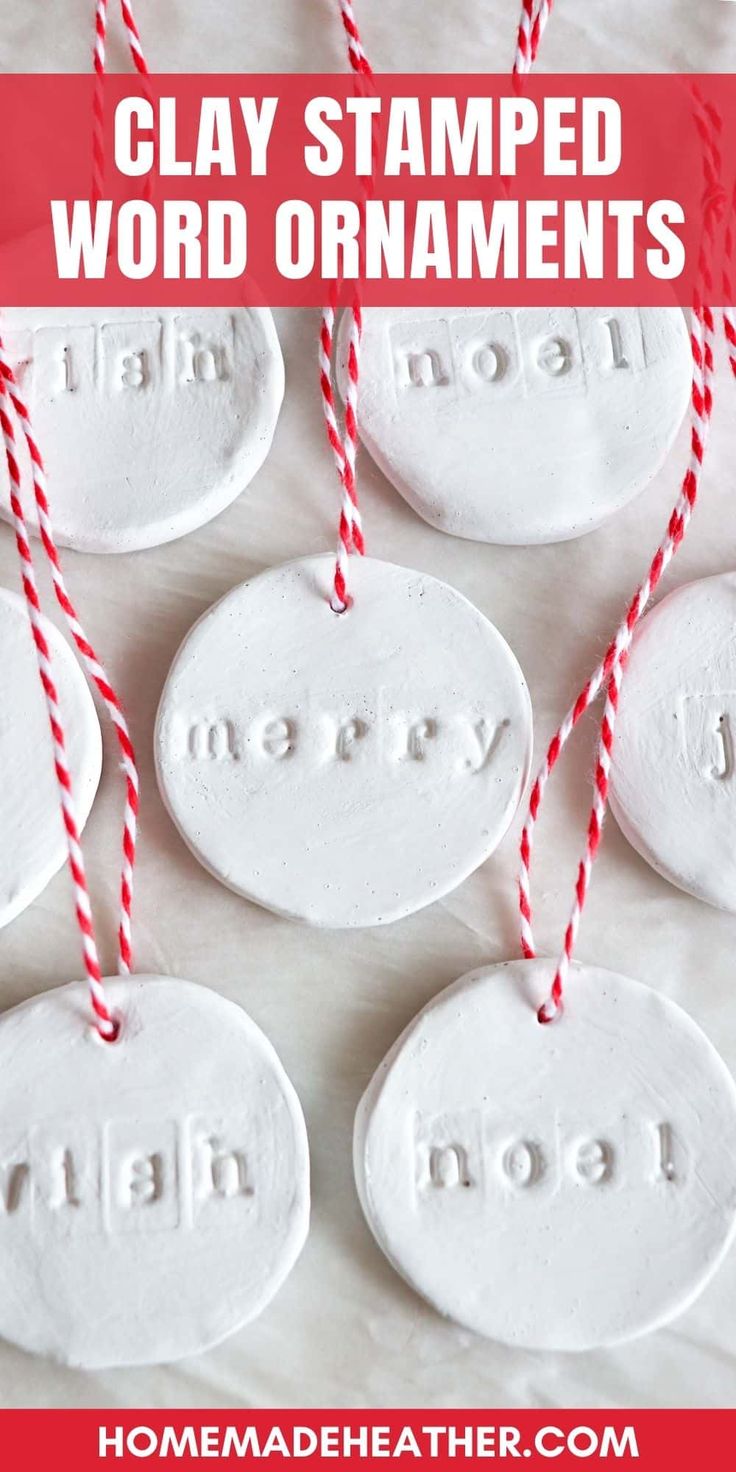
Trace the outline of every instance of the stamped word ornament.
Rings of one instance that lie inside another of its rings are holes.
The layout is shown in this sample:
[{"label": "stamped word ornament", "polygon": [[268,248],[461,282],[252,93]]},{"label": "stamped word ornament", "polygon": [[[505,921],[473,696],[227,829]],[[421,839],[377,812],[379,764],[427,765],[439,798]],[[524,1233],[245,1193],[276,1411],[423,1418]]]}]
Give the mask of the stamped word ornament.
[{"label": "stamped word ornament", "polygon": [[[589,308],[447,309],[370,308],[365,312],[361,360],[361,436],[376,462],[417,513],[434,526],[453,535],[493,543],[528,544],[562,541],[593,530],[633,499],[660,469],[688,407],[690,356],[686,321],[680,309]],[[341,361],[346,364],[349,319],[341,327]]]},{"label": "stamped word ornament", "polygon": [[[65,862],[67,845],[60,811],[52,755],[47,748],[47,720],[25,604],[17,595],[0,588],[0,928],[14,919],[37,897]],[[101,771],[102,747],[99,723],[87,685],[69,647],[49,622],[43,619],[43,634],[53,652],[59,689],[66,713],[67,754],[77,794],[79,823],[82,828],[91,810]]]},{"label": "stamped word ornament", "polygon": [[697,1026],[674,1004],[641,984],[591,967],[575,967],[566,1018],[554,1029],[539,1026],[535,1014],[549,987],[549,961],[514,962],[472,973],[445,990],[413,1021],[380,1066],[360,1105],[355,1126],[355,1174],[361,1202],[376,1240],[399,1272],[442,1313],[477,1332],[505,1343],[534,1349],[581,1350],[622,1342],[664,1324],[689,1305],[713,1274],[736,1233],[736,1086],[722,1061]]},{"label": "stamped word ornament", "polygon": [[611,806],[619,825],[636,850],[673,884],[714,905],[736,913],[736,573],[727,573],[688,584],[669,594],[643,621],[635,637],[621,694],[617,738],[611,772]]},{"label": "stamped word ornament", "polygon": [[75,983],[35,998],[0,1017],[0,1334],[27,1350],[87,1368],[166,1362],[207,1349],[261,1313],[288,1275],[306,1239],[309,1213],[309,1166],[305,1125],[296,1095],[270,1043],[241,1009],[209,990],[184,981],[142,976],[104,983],[110,1006],[122,1020],[117,1043],[105,1044],[87,1022],[85,985]]},{"label": "stamped word ornament", "polygon": [[[227,507],[254,477],[269,451],[284,391],[283,363],[272,317],[267,308],[213,309],[136,308],[46,309],[4,309],[0,321],[9,358],[42,442],[53,486],[55,523],[59,542],[77,550],[107,553],[128,552],[164,543],[194,531]],[[8,487],[0,482],[0,513],[9,515]],[[31,483],[27,461],[23,476]]]},{"label": "stamped word ornament", "polygon": [[352,608],[343,616],[330,607],[335,559],[327,556],[302,559],[261,575],[226,595],[189,633],[175,660],[161,699],[155,741],[158,781],[168,809],[193,853],[222,882],[256,902],[289,917],[331,927],[377,925],[398,919],[440,898],[467,877],[498,845],[520,802],[531,760],[531,712],[528,692],[515,658],[497,630],[463,596],[436,579],[370,558],[355,563]]}]

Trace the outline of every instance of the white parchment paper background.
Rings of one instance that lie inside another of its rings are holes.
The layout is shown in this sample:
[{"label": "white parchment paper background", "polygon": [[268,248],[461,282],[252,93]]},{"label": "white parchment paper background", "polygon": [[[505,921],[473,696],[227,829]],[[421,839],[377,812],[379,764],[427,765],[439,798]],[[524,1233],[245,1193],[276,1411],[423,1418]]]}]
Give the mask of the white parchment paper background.
[{"label": "white parchment paper background", "polygon": [[[272,1038],[303,1100],[311,1139],[314,1198],[312,1232],[302,1260],[279,1297],[258,1323],[200,1359],[172,1367],[91,1375],[59,1369],[0,1343],[0,1401],[3,1405],[608,1406],[736,1405],[736,1251],[696,1307],[670,1329],[620,1350],[577,1357],[510,1352],[445,1324],[403,1285],[370,1239],[354,1193],[350,1154],[353,1111],[364,1085],[399,1030],[432,994],[471,967],[517,953],[514,889],[517,826],[495,858],[444,903],[383,931],[340,935],[311,933],[250,906],[222,888],[191,859],[161,807],[151,767],[152,722],[164,676],[181,638],[200,613],[230,586],[271,564],[332,545],[338,492],[322,428],[315,370],[316,313],[277,313],[287,368],[287,397],[272,453],[249,490],[215,523],[175,545],[119,559],[65,556],[68,580],[130,710],[143,767],[143,801],[136,915],[139,968],[189,977],[242,1003]],[[500,627],[522,662],[534,700],[538,751],[600,653],[662,531],[685,462],[684,434],[662,473],[637,502],[601,531],[572,543],[529,550],[480,546],[442,536],[417,519],[363,455],[362,496],[370,552],[441,576],[458,587]],[[661,987],[692,1012],[736,1071],[736,921],[674,891],[632,852],[610,821],[580,939],[579,956]],[[154,70],[331,70],[346,65],[333,0],[138,0],[137,15]],[[736,5],[719,0],[559,0],[542,50],[542,69],[607,71],[736,70]],[[378,70],[508,70],[519,0],[356,0],[367,50]],[[702,497],[687,543],[667,576],[666,586],[733,566],[736,556],[736,388],[721,365],[713,435]],[[0,935],[0,1003],[5,1007],[80,973],[68,878],[61,873],[35,905]],[[593,730],[589,723],[554,783],[539,837],[537,880],[540,940],[547,950],[559,944],[583,829]],[[1,70],[84,70],[90,64],[93,0],[0,0]],[[93,892],[111,965],[120,801],[116,753],[106,732],[106,771],[86,837]],[[12,534],[0,525],[0,583],[18,586]],[[115,3],[111,0],[110,67],[128,66]]]}]

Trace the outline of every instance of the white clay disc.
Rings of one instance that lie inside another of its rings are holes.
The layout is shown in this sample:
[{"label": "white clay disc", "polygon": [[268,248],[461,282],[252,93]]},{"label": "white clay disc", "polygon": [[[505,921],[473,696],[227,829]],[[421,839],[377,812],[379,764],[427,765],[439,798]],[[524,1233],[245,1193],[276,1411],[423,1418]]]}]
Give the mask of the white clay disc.
[{"label": "white clay disc", "polygon": [[[691,355],[685,319],[679,308],[595,308],[435,309],[375,308],[364,311],[359,428],[365,444],[384,473],[421,517],[444,532],[480,541],[521,545],[561,541],[591,531],[631,501],[661,467],[686,411],[691,377]],[[340,358],[344,362],[348,321],[342,319]]]},{"label": "white clay disc", "polygon": [[637,630],[622,686],[615,737],[610,798],[615,817],[632,846],[670,882],[712,904],[736,913],[736,642],[736,574],[728,573],[692,583],[673,591],[643,621]]},{"label": "white clay disc", "polygon": [[[210,309],[162,308],[14,308],[0,313],[0,330],[29,407],[48,470],[55,531],[61,544],[87,552],[128,552],[168,542],[200,527],[228,506],[248,484],[263,463],[271,443],[284,391],[283,362],[271,313],[265,308]],[[4,466],[0,472],[0,513],[8,519],[9,485]],[[25,453],[21,462],[29,485],[28,462]]]},{"label": "white clay disc", "polygon": [[478,1333],[508,1344],[541,1350],[584,1350],[628,1340],[664,1324],[690,1305],[720,1264],[736,1230],[736,1087],[724,1064],[697,1025],[675,1003],[634,981],[593,967],[575,967],[569,982],[565,1014],[556,1024],[540,1026],[535,1011],[548,992],[555,964],[538,960],[476,970],[442,992],[406,1029],[375,1075],[358,1109],[354,1141],[356,1181],[364,1212],[380,1247],[409,1284],[441,1312]]},{"label": "white clay disc", "polygon": [[[67,845],[62,819],[48,719],[25,601],[11,592],[0,588],[0,928],[12,921],[38,896],[67,859]],[[63,716],[65,738],[78,822],[83,826],[89,815],[100,778],[102,755],[101,733],[94,703],[81,670],[68,644],[46,619],[42,625],[52,653],[52,666]]]},{"label": "white clay disc", "polygon": [[204,615],[182,644],[163,692],[155,739],[159,784],[170,813],[193,852],[217,878],[238,892],[280,914],[333,928],[376,925],[404,917],[450,892],[493,852],[515,814],[528,774],[532,740],[530,700],[519,666],[502,637],[483,615],[451,587],[427,575],[371,559],[351,561],[352,609],[340,616],[328,605],[335,559],[325,556],[291,562],[238,587]]},{"label": "white clay disc", "polygon": [[308,1234],[309,1162],[305,1127],[299,1101],[270,1043],[242,1009],[213,992],[187,982],[151,976],[106,982],[110,1000],[122,1016],[122,1032],[116,1044],[104,1044],[91,1025],[87,988],[78,982],[34,998],[0,1017],[0,1335],[24,1348],[85,1369],[166,1362],[206,1350],[256,1317],[272,1299],[293,1267]]}]

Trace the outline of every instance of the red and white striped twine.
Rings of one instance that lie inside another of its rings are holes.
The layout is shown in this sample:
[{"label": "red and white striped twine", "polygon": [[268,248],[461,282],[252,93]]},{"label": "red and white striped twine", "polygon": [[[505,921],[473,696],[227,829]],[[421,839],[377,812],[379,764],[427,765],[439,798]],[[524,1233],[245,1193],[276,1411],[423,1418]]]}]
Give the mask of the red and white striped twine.
[{"label": "red and white striped twine", "polygon": [[140,36],[131,5],[130,0],[120,0],[122,20],[125,28],[132,62],[139,74],[145,77],[149,76],[149,69],[142,48]]},{"label": "red and white striped twine", "polygon": [[535,62],[540,42],[552,11],[554,0],[526,0],[522,0],[521,14],[517,34],[517,41],[513,69],[514,75],[522,75],[529,72]]},{"label": "red and white striped twine", "polygon": [[104,1038],[111,1039],[115,1032],[115,1023],[106,1001],[94,932],[86,875],[57,690],[53,675],[51,654],[43,626],[32,554],[21,502],[21,480],[14,429],[10,411],[10,397],[5,376],[0,372],[0,420],[10,480],[10,502],[21,569],[22,584],[28,610],[40,678],[44,694],[53,744],[54,763],[63,816],[71,875],[74,888],[76,915],[82,938],[84,962],[90,988],[91,1001],[99,1031]]},{"label": "red and white striped twine", "polygon": [[[40,537],[49,565],[55,594],[76,646],[109,714],[117,738],[126,785],[123,831],[123,855],[121,868],[118,970],[123,974],[130,973],[132,961],[131,917],[139,799],[139,778],[130,732],[118,697],[105,669],[88,639],[67,589],[52,526],[43,461],[34,435],[27,407],[20,395],[3,343],[0,338],[0,381],[5,399],[9,399],[23,433],[29,454]],[[15,517],[19,513],[25,538],[25,523],[19,501]],[[20,495],[20,482],[16,488]]]},{"label": "red and white striped twine", "polygon": [[[105,135],[104,84],[106,69],[106,52],[109,0],[95,0],[95,19],[93,53],[95,84],[93,96],[93,157],[92,202],[95,206],[103,198],[105,167]],[[130,0],[120,0],[121,14],[132,62],[139,75],[147,79],[151,74],[143,51],[139,32]],[[152,178],[147,174],[144,186],[145,197],[150,200],[152,192]]]},{"label": "red and white striped twine", "polygon": [[576,944],[580,922],[589,887],[592,866],[599,848],[607,802],[614,734],[622,678],[634,631],[665,571],[684,538],[698,494],[712,405],[714,321],[710,307],[693,310],[691,337],[693,372],[691,396],[691,444],[689,460],[678,501],[671,515],[665,535],[603,660],[588,680],[553,737],[532,789],[527,817],[522,833],[520,849],[519,894],[522,951],[529,959],[536,954],[532,925],[530,877],[534,832],[547,782],[564,748],[582,716],[607,683],[607,692],[594,775],[594,793],[584,853],[579,863],[573,904],[549,997],[538,1013],[540,1022],[550,1022],[561,1012],[564,987]]},{"label": "red and white striped twine", "polygon": [[[10,482],[10,499],[22,580],[53,743],[54,761],[68,851],[69,864],[74,890],[76,915],[82,939],[83,956],[95,1022],[101,1037],[110,1042],[117,1034],[117,1023],[106,999],[95,936],[71,775],[67,758],[62,715],[53,674],[51,651],[44,631],[32,552],[22,505],[21,477],[12,412],[13,408],[20,420],[32,462],[34,483],[45,503],[43,467],[3,349],[0,343],[0,419]],[[129,931],[132,867],[135,851],[135,827],[133,823],[132,846],[126,844],[126,943],[129,955]],[[137,775],[131,746],[129,759],[135,776],[135,811],[137,807]],[[76,619],[70,603],[70,616]],[[123,930],[121,922],[121,955]]]},{"label": "red and white striped twine", "polygon": [[[66,586],[51,519],[44,462],[34,435],[28,408],[21,395],[3,343],[0,337],[0,423],[9,475],[11,507],[22,580],[53,743],[54,759],[83,954],[95,1024],[103,1040],[114,1041],[120,1026],[108,1003],[104,987],[93,920],[71,774],[67,758],[63,719],[53,674],[51,650],[44,631],[38,585],[22,500],[22,483],[14,421],[19,425],[28,451],[41,544],[49,564],[55,595],[80,655],[106,707],[116,734],[126,786],[123,828],[118,939],[118,972],[129,975],[132,964],[132,905],[140,790],[136,759],[128,725],[119,698],[82,625]],[[96,0],[95,7],[92,200],[98,203],[102,193],[104,170],[104,121],[103,88],[105,71],[108,0]],[[121,9],[133,61],[140,74],[148,75],[135,20],[127,0],[121,0]]]},{"label": "red and white striped twine", "polygon": [[[341,488],[338,540],[331,605],[336,612],[343,613],[350,607],[349,560],[352,553],[364,555],[365,545],[357,491],[356,466],[358,443],[358,408],[362,318],[359,282],[353,297],[348,347],[344,426],[343,432],[338,423],[333,373],[333,359],[338,286],[335,282],[322,315],[319,342],[319,365],[321,398],[328,439],[335,461]],[[555,0],[523,0],[513,72],[520,75],[530,71]],[[355,74],[370,79],[373,73],[364,49],[351,0],[337,0],[341,20],[346,34],[349,64]],[[371,189],[368,185],[361,201],[361,231],[365,216],[365,203]]]},{"label": "red and white striped twine", "polygon": [[[335,461],[342,492],[331,605],[336,612],[345,612],[350,605],[349,578],[349,560],[352,553],[364,555],[365,545],[357,493],[356,464],[358,441],[358,407],[362,317],[359,282],[353,297],[348,347],[344,429],[341,433],[337,417],[332,361],[333,357],[338,286],[336,282],[331,291],[329,304],[323,309],[319,342],[319,364],[321,397],[328,439]],[[520,75],[530,70],[555,0],[523,0],[513,72]],[[336,0],[347,39],[348,57],[351,68],[356,75],[371,79],[373,72],[363,47],[353,6],[350,0]],[[368,184],[361,200],[361,233],[365,218],[365,204],[371,188]]]},{"label": "red and white striped twine", "polygon": [[349,62],[354,72],[370,76],[372,71],[363,48],[351,0],[338,0],[341,17],[347,39]]},{"label": "red and white striped twine", "polygon": [[332,364],[336,315],[337,287],[336,282],[331,291],[330,303],[322,311],[319,347],[320,384],[323,409],[329,443],[333,451],[341,488],[341,500],[331,606],[336,613],[344,613],[352,603],[349,591],[349,556],[354,552],[364,556],[365,548],[357,491],[356,464],[358,441],[358,396],[360,353],[362,336],[362,312],[359,294],[355,294],[351,309],[351,325],[348,343],[347,382],[345,401],[344,432],[340,431],[337,419]]},{"label": "red and white striped twine", "polygon": [[96,205],[102,197],[104,185],[105,159],[104,132],[104,77],[105,73],[108,0],[95,0],[95,32],[93,50],[93,63],[95,75],[95,83],[93,97],[93,147],[92,204]]},{"label": "red and white striped twine", "polygon": [[[690,405],[690,451],[687,469],[663,539],[601,663],[584,686],[553,737],[532,789],[528,813],[521,835],[518,887],[523,955],[529,959],[536,954],[532,923],[530,875],[534,833],[545,788],[564,748],[582,716],[606,685],[606,695],[593,781],[594,792],[583,855],[579,862],[573,903],[550,993],[537,1014],[541,1023],[551,1022],[561,1014],[565,985],[573,957],[593,865],[600,844],[607,805],[611,762],[621,686],[635,628],[685,535],[698,497],[713,401],[715,318],[709,303],[713,294],[711,263],[715,232],[725,204],[720,181],[720,155],[717,138],[721,120],[696,97],[696,121],[703,145],[703,166],[705,185],[703,230],[699,257],[698,284],[691,320],[691,345],[693,369]],[[517,44],[517,58],[534,60],[539,39],[530,16],[530,5],[524,0],[521,32],[527,37]],[[736,375],[736,318],[732,307],[723,308],[723,320],[732,370]],[[731,301],[730,265],[733,255],[733,221],[728,222],[723,280],[724,300]],[[545,24],[551,7],[542,3],[537,21],[546,7]]]},{"label": "red and white striped twine", "polygon": [[[364,556],[365,546],[357,490],[356,465],[358,442],[358,401],[362,331],[362,307],[358,280],[353,296],[348,344],[344,428],[341,432],[337,417],[333,370],[334,337],[338,296],[338,282],[333,283],[328,304],[322,313],[319,343],[319,366],[321,398],[328,439],[335,461],[341,488],[341,500],[331,606],[336,613],[344,613],[352,603],[349,588],[349,559],[352,553]],[[337,0],[346,37],[350,66],[357,76],[371,78],[373,74],[362,45],[351,0]],[[365,213],[366,189],[360,203],[360,233],[362,238]]]}]

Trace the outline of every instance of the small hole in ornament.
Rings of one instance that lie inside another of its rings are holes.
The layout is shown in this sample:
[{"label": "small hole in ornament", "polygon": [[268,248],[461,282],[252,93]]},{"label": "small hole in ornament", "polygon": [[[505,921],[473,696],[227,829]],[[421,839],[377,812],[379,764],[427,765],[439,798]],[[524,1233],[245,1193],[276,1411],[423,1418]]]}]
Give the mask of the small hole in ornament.
[{"label": "small hole in ornament", "polygon": [[540,1025],[548,1025],[553,1023],[559,1019],[562,1014],[563,1008],[561,1003],[551,1004],[545,1001],[540,1007],[537,1013],[537,1020]]},{"label": "small hole in ornament", "polygon": [[95,1024],[93,1028],[93,1035],[100,1044],[104,1046],[110,1046],[115,1045],[120,1042],[123,1030],[123,1015],[117,1011],[111,1014],[112,1031],[107,1034],[103,1034],[98,1026]]}]

